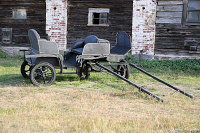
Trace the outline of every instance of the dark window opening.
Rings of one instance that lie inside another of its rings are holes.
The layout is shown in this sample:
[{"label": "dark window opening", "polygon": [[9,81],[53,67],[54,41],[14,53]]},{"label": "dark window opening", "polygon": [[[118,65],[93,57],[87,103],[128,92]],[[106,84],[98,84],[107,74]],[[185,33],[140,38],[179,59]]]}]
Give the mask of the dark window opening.
[{"label": "dark window opening", "polygon": [[93,24],[108,24],[108,13],[93,13]]},{"label": "dark window opening", "polygon": [[2,42],[8,44],[12,42],[12,28],[2,28]]},{"label": "dark window opening", "polygon": [[99,19],[100,21],[100,13],[93,13],[93,24],[100,24]]}]

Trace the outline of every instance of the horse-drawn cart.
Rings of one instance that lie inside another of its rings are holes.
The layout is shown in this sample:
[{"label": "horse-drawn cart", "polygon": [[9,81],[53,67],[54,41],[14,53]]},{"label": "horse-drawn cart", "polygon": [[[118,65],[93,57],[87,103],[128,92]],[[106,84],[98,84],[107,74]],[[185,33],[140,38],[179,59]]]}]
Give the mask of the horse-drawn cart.
[{"label": "horse-drawn cart", "polygon": [[[193,97],[185,92],[169,84],[150,74],[133,64],[126,62],[125,59],[128,53],[131,49],[130,38],[125,32],[120,32],[117,36],[116,40],[116,44],[112,49],[109,41],[104,39],[100,39],[93,35],[87,37],[83,40],[74,42],[70,51],[65,51],[64,56],[60,55],[58,48],[56,43],[45,40],[40,38],[39,34],[34,29],[30,29],[28,33],[31,45],[31,49],[27,55],[24,49],[24,61],[21,66],[21,73],[24,78],[29,78],[32,83],[37,86],[46,86],[50,85],[55,81],[56,77],[56,69],[60,69],[59,74],[65,74],[62,69],[67,69],[72,67],[76,69],[76,74],[78,74],[81,79],[88,79],[90,76],[90,72],[101,72],[95,68],[98,67],[102,70],[106,71],[121,79],[137,88],[141,91],[150,95],[161,101],[164,101],[162,99],[143,88],[128,80],[129,76],[129,65],[146,74],[156,80],[183,94],[193,99]],[[100,63],[105,62],[109,63],[110,69],[107,68]],[[113,66],[112,63],[118,64]]]},{"label": "horse-drawn cart", "polygon": [[44,39],[40,39],[39,34],[35,30],[31,29],[28,34],[31,44],[31,52],[25,55],[24,61],[21,67],[21,72],[24,78],[29,78],[34,85],[43,86],[51,85],[56,78],[56,73],[55,69],[58,68],[60,69],[60,74],[63,74],[63,69],[66,69],[72,67],[76,68],[76,72],[80,77],[81,79],[85,79],[89,78],[91,71],[96,71],[93,64],[97,62],[117,62],[118,64],[116,68],[112,65],[113,71],[118,73],[125,78],[129,78],[129,69],[128,65],[124,60],[126,56],[130,50],[130,39],[125,32],[120,32],[117,37],[117,43],[114,48],[110,49],[110,42],[104,39],[100,39],[93,35],[87,37],[81,41],[76,41],[72,46],[71,51],[65,52],[64,57],[60,54],[56,43],[51,42]]}]

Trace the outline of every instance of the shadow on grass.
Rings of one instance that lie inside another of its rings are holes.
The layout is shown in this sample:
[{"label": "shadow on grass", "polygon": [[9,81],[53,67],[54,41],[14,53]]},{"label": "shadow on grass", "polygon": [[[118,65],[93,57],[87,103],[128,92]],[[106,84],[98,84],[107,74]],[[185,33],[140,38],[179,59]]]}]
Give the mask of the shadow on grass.
[{"label": "shadow on grass", "polygon": [[8,67],[6,68],[11,67],[15,67],[20,69],[22,62],[24,61],[18,58],[11,57],[9,58],[0,58],[0,66],[4,67]]},{"label": "shadow on grass", "polygon": [[[0,87],[11,87],[9,86],[13,87],[30,86],[33,84],[30,81],[30,79],[25,79],[19,74],[12,74],[8,75],[0,75]],[[68,76],[64,75],[63,76],[61,75],[57,75],[56,80],[56,82],[65,82],[80,81],[79,77],[75,75],[66,75]]]},{"label": "shadow on grass", "polygon": [[131,100],[138,99],[145,100],[155,102],[161,102],[155,99],[157,98],[154,98],[138,90],[129,91],[131,90],[120,93],[115,93],[115,92],[110,94],[111,97],[117,97],[123,99],[133,99]]},{"label": "shadow on grass", "polygon": [[18,65],[11,63],[13,62],[9,63],[4,63],[2,64],[1,62],[0,66],[10,68],[11,67],[15,67],[19,68],[19,71],[21,66],[21,65],[16,64]]},{"label": "shadow on grass", "polygon": [[14,87],[25,86],[29,86],[29,84],[31,84],[29,79],[24,79],[21,75],[17,74],[11,74],[9,75],[1,75],[0,78],[0,87],[10,87],[10,86]]},{"label": "shadow on grass", "polygon": [[56,82],[61,82],[65,81],[68,82],[76,81],[80,81],[80,78],[76,75],[69,74],[67,75],[57,75],[56,80]]}]

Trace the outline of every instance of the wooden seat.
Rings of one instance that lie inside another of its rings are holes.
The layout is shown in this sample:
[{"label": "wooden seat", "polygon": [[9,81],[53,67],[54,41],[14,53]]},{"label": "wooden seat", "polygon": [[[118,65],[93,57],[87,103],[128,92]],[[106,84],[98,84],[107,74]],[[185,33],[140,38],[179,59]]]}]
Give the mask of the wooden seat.
[{"label": "wooden seat", "polygon": [[76,54],[82,55],[81,54],[83,53],[84,46],[89,43],[97,43],[98,42],[98,38],[96,36],[92,35],[89,36],[88,36],[82,41],[76,41],[73,45],[71,51],[72,52]]},{"label": "wooden seat", "polygon": [[32,52],[32,54],[53,54],[58,55],[59,53],[59,51],[56,43],[43,39],[41,39],[39,34],[38,34],[36,30],[32,29],[31,28],[28,32],[29,39],[31,44]]},{"label": "wooden seat", "polygon": [[117,40],[116,44],[111,50],[111,54],[125,55],[126,54],[130,51],[131,47],[130,37],[128,36],[126,32],[119,32],[118,36],[117,34],[117,39],[115,40]]}]

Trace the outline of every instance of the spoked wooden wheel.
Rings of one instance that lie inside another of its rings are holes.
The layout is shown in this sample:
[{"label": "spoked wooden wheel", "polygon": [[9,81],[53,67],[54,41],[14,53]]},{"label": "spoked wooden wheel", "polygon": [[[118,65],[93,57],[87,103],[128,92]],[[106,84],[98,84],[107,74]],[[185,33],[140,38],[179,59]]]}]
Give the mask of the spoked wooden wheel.
[{"label": "spoked wooden wheel", "polygon": [[117,67],[117,73],[123,77],[127,79],[129,78],[130,73],[128,64],[122,63],[120,63]]},{"label": "spoked wooden wheel", "polygon": [[24,61],[21,66],[21,72],[22,76],[26,79],[29,79],[30,75],[31,68],[32,68],[28,63],[27,61]]},{"label": "spoked wooden wheel", "polygon": [[54,67],[50,64],[46,62],[42,63],[40,63],[33,67],[31,71],[30,78],[31,81],[34,85],[39,86],[48,86],[50,85],[55,81],[56,77],[56,73]]},{"label": "spoked wooden wheel", "polygon": [[77,73],[82,81],[83,80],[90,78],[88,77],[90,77],[90,73],[89,68],[90,70],[90,65],[86,62],[85,61],[82,65],[82,67],[78,66],[80,67],[77,67]]}]

